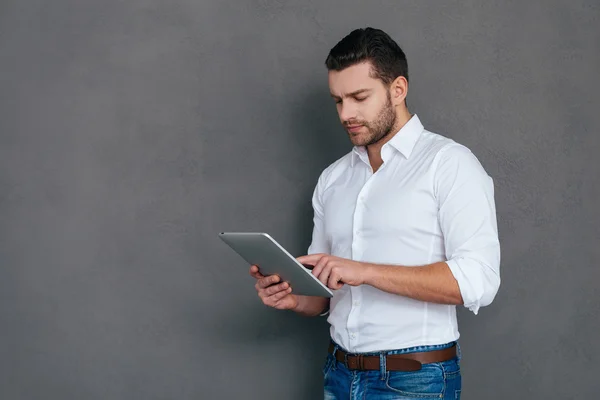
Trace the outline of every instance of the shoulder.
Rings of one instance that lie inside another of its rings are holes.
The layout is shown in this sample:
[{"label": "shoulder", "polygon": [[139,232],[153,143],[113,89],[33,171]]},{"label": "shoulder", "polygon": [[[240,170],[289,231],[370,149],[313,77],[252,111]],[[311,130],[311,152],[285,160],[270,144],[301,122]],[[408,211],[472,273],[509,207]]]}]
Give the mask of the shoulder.
[{"label": "shoulder", "polygon": [[421,146],[421,151],[425,153],[432,161],[432,165],[435,170],[439,170],[440,168],[463,167],[469,169],[483,170],[478,159],[468,147],[445,136],[425,130],[422,135]]},{"label": "shoulder", "polygon": [[352,150],[332,163],[321,172],[319,179],[319,185],[325,188],[333,182],[344,172],[348,170],[351,166],[352,154]]}]

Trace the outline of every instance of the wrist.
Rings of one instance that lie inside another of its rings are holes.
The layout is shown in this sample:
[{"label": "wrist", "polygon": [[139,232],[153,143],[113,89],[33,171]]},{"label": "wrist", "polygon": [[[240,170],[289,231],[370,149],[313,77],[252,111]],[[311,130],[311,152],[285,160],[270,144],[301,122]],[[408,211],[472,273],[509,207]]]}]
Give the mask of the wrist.
[{"label": "wrist", "polygon": [[320,317],[324,317],[328,315],[330,311],[330,302],[327,302],[325,307],[324,308],[318,315]]},{"label": "wrist", "polygon": [[329,300],[321,297],[303,296],[297,295],[298,301],[297,305],[293,308],[291,310],[302,316],[313,317],[321,315],[327,315],[329,306]]},{"label": "wrist", "polygon": [[291,310],[297,313],[302,314],[303,311],[302,296],[300,296],[296,295],[297,301],[295,307],[294,306]]},{"label": "wrist", "polygon": [[362,284],[369,285],[373,286],[373,284],[376,279],[376,277],[378,270],[374,264],[366,263],[361,263],[362,265],[363,273],[362,280]]}]

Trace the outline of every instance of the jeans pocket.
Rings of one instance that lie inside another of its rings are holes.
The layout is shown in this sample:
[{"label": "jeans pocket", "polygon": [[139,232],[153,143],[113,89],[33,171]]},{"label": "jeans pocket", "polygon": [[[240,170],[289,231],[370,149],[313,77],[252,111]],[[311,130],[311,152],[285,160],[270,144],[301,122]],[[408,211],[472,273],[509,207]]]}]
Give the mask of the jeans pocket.
[{"label": "jeans pocket", "polygon": [[324,364],[322,368],[322,373],[324,378],[326,378],[333,365],[334,361],[334,359],[332,355],[330,354],[329,353]]},{"label": "jeans pocket", "polygon": [[408,397],[421,398],[440,398],[444,392],[445,384],[443,369],[436,363],[422,365],[422,370],[409,372],[397,371],[387,371],[386,384],[387,388],[394,392]]}]

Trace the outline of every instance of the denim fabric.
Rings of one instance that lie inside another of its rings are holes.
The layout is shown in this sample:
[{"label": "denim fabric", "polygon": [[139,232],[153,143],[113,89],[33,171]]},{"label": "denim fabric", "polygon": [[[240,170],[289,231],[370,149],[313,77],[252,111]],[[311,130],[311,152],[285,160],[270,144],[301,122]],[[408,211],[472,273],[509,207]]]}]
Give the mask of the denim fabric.
[{"label": "denim fabric", "polygon": [[[461,388],[460,359],[460,348],[457,343],[449,343],[444,345],[422,346],[405,349],[374,353],[362,353],[366,355],[379,355],[381,367],[379,371],[358,371],[348,370],[343,363],[337,361],[332,355],[328,354],[323,370],[324,382],[324,400],[377,400],[400,399],[404,400],[417,399],[460,399]],[[388,354],[400,354],[441,349],[449,347],[455,344],[457,345],[458,356],[452,360],[437,363],[423,364],[422,369],[414,372],[386,371],[384,356]]]}]

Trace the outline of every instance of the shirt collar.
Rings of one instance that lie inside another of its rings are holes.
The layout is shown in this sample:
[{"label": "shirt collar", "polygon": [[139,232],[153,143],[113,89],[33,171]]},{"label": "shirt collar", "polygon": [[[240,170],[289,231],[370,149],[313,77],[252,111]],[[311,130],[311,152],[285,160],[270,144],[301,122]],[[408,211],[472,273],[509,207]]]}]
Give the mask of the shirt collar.
[{"label": "shirt collar", "polygon": [[[397,150],[407,159],[410,157],[415,145],[424,129],[424,128],[417,115],[415,113],[410,119],[384,146],[389,145]],[[352,152],[351,165],[354,166],[357,160],[361,158],[368,160],[367,151],[364,146],[354,146]]]}]

